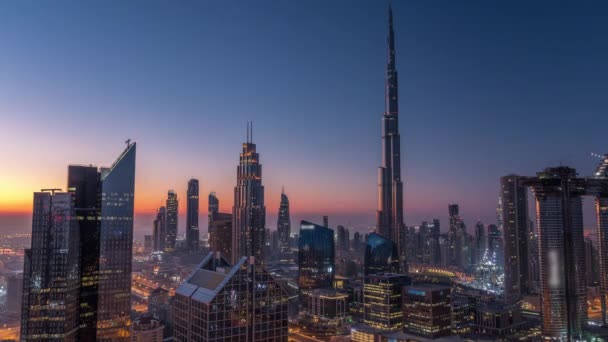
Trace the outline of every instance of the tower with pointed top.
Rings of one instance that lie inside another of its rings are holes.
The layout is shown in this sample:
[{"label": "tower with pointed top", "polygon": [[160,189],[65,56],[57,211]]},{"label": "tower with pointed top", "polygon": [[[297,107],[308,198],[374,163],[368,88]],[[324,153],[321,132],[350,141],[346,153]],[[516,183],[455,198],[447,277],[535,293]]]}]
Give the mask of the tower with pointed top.
[{"label": "tower with pointed top", "polygon": [[382,165],[378,170],[378,195],[377,225],[376,229],[377,233],[393,241],[399,248],[402,263],[399,269],[403,272],[407,272],[407,265],[404,258],[400,231],[404,229],[403,216],[403,184],[401,176],[401,169],[400,138],[398,120],[398,83],[396,66],[392,8],[389,1],[388,13],[389,29],[387,42],[388,46],[388,54],[385,87],[385,111],[382,118]]},{"label": "tower with pointed top", "polygon": [[240,160],[237,170],[237,183],[234,189],[233,224],[232,245],[232,260],[235,261],[244,256],[255,258],[255,263],[260,265],[263,261],[263,252],[265,236],[265,216],[266,210],[264,202],[264,188],[262,184],[262,167],[259,159],[259,155],[256,151],[256,146],[252,141],[252,123],[248,123],[247,136],[247,142],[242,145],[242,151],[240,154]]},{"label": "tower with pointed top", "polygon": [[289,199],[282,188],[281,198],[278,215],[277,229],[279,238],[279,248],[282,253],[286,253],[290,250],[289,246],[290,230],[290,222]]}]

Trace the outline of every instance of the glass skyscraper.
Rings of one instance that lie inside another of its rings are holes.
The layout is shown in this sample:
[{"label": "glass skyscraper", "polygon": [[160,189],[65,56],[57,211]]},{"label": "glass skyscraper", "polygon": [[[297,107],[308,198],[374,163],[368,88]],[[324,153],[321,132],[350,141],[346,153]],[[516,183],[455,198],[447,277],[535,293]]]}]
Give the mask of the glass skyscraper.
[{"label": "glass skyscraper", "polygon": [[164,248],[165,252],[171,252],[175,251],[176,240],[177,236],[178,228],[178,202],[177,195],[174,190],[169,190],[168,193],[166,203],[166,229],[165,244]]},{"label": "glass skyscraper", "polygon": [[289,200],[286,194],[282,190],[281,198],[278,215],[277,230],[279,239],[279,249],[282,254],[290,251],[289,245],[291,228],[290,214],[289,207]]},{"label": "glass skyscraper", "polygon": [[299,271],[298,282],[300,291],[304,291],[321,288],[332,288],[335,272],[335,266],[334,233],[332,229],[311,223],[307,221],[301,221],[300,227],[298,248],[298,261]]},{"label": "glass skyscraper", "polygon": [[97,335],[97,341],[130,341],[131,287],[131,273],[133,230],[136,143],[131,142],[110,168],[101,168],[101,219],[100,242],[99,285]]},{"label": "glass skyscraper", "polygon": [[188,183],[187,196],[187,205],[186,228],[186,240],[187,250],[196,251],[199,249],[199,183],[197,179],[190,179]]},{"label": "glass skyscraper", "polygon": [[79,312],[78,303],[80,278],[79,273],[79,234],[75,219],[72,193],[57,192],[53,189],[48,192],[40,192],[34,193],[31,249],[25,250],[23,288],[22,295],[21,341],[78,341]]},{"label": "glass skyscraper", "polygon": [[376,233],[371,233],[367,236],[366,243],[364,261],[364,274],[367,275],[379,273],[398,273],[399,271],[398,253],[397,248],[394,242]]}]

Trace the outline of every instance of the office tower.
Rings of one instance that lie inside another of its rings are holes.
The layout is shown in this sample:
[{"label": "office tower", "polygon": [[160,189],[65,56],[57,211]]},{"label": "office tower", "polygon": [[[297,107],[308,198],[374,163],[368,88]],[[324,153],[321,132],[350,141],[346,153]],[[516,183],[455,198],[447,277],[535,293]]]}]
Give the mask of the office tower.
[{"label": "office tower", "polygon": [[276,252],[274,251],[279,251],[279,245],[280,247],[279,239],[279,235],[278,231],[273,231],[269,234],[270,236],[270,245],[271,251]]},{"label": "office tower", "polygon": [[12,313],[21,313],[23,282],[23,276],[22,272],[17,274],[13,274],[7,277],[7,283],[6,310]]},{"label": "office tower", "polygon": [[593,195],[595,204],[597,225],[597,248],[599,259],[599,267],[600,297],[602,312],[602,321],[604,326],[608,326],[608,154],[603,154],[592,178],[587,178],[588,186],[588,195]]},{"label": "office tower", "polygon": [[527,189],[523,184],[524,178],[516,175],[509,175],[501,178],[500,202],[501,206],[500,213],[502,213],[502,223],[504,262],[505,277],[504,284],[504,294],[506,304],[512,304],[518,301],[522,295],[529,291],[528,272],[529,261],[528,258],[529,253],[528,246],[528,225],[529,219],[528,212]]},{"label": "office tower", "polygon": [[[526,183],[531,186],[536,199],[538,229],[540,253],[540,285],[542,297],[542,338],[564,341],[579,340],[583,338],[583,330],[587,324],[587,315],[584,249],[582,203],[582,196],[585,190],[585,180],[577,177],[576,171],[568,167],[554,167],[537,173],[537,177],[528,179]],[[506,226],[508,222],[502,222]]]},{"label": "office tower", "polygon": [[585,237],[584,241],[585,243],[585,263],[586,285],[589,287],[597,285],[599,282],[599,258],[597,250],[594,245],[592,241],[589,237]]},{"label": "office tower", "polygon": [[361,252],[362,248],[362,242],[361,233],[357,232],[355,232],[353,236],[352,246],[355,253],[355,254],[359,254]]},{"label": "office tower", "polygon": [[476,259],[476,263],[479,263],[482,258],[484,253],[486,249],[487,238],[485,233],[486,229],[485,225],[480,221],[478,221],[475,227],[475,239],[474,243]]},{"label": "office tower", "polygon": [[199,248],[199,183],[197,179],[190,179],[188,183],[187,194],[187,203],[186,226],[186,245],[188,250],[193,251],[197,251]]},{"label": "office tower", "polygon": [[[382,165],[378,170],[378,186],[379,200],[377,214],[377,233],[399,244],[401,240],[399,235],[404,227],[403,218],[403,185],[401,177],[401,168],[400,139],[398,119],[398,77],[395,60],[396,58],[395,51],[392,10],[389,3],[389,23],[386,76],[385,85],[385,109],[382,120]],[[405,251],[397,245],[402,261],[399,267],[403,273],[407,273],[407,264],[403,255]]]},{"label": "office tower", "polygon": [[430,264],[436,266],[441,265],[441,255],[440,232],[440,219],[434,219],[432,224],[429,227],[429,244]]},{"label": "office tower", "polygon": [[219,200],[215,192],[211,192],[208,196],[208,235],[212,235],[211,225],[212,219],[212,214],[219,211]]},{"label": "office tower", "polygon": [[265,237],[265,217],[266,209],[264,203],[264,187],[262,184],[262,166],[260,163],[259,155],[256,151],[256,146],[252,141],[252,129],[251,124],[248,124],[247,142],[242,144],[242,151],[240,154],[240,161],[237,170],[237,183],[234,189],[233,224],[232,245],[232,256],[231,260],[236,262],[243,256],[251,256],[255,257],[255,263],[260,264],[264,262],[263,252]]},{"label": "office tower", "polygon": [[388,273],[380,273],[366,276],[366,278],[363,289],[364,305],[364,323],[372,328],[385,331],[397,331],[403,329],[402,294],[403,287],[412,284],[410,279],[407,275]]},{"label": "office tower", "polygon": [[133,230],[136,143],[128,143],[127,147],[110,168],[101,168],[101,219],[100,242],[97,337],[97,341],[126,341],[130,340],[131,286],[131,273]]},{"label": "office tower", "polygon": [[337,251],[342,254],[348,252],[350,248],[350,244],[349,231],[343,226],[338,224],[337,229]]},{"label": "office tower", "polygon": [[451,288],[448,286],[430,285],[424,285],[420,286],[406,286],[403,290],[403,308],[404,332],[423,337],[433,339],[443,336],[451,335]]},{"label": "office tower", "polygon": [[301,221],[300,225],[298,249],[298,283],[300,291],[304,291],[321,288],[332,288],[335,272],[335,264],[334,235],[333,230],[326,227],[314,224],[307,221]]},{"label": "office tower", "polygon": [[232,214],[216,212],[212,214],[211,223],[211,228],[214,233],[210,239],[210,250],[213,252],[220,252],[225,259],[230,262],[232,255],[232,236],[233,230]]},{"label": "office tower", "polygon": [[153,245],[152,240],[153,242],[153,236],[151,235],[144,235],[144,253],[148,254],[152,252],[152,247]]},{"label": "office tower", "polygon": [[72,193],[54,192],[60,189],[52,189],[34,193],[31,248],[26,251],[24,270],[22,313],[21,318],[21,341],[55,340],[70,341],[77,341],[79,314],[78,308],[79,286],[80,281],[79,276],[79,233],[75,218]]},{"label": "office tower", "polygon": [[168,193],[166,203],[166,230],[164,252],[171,252],[175,251],[175,247],[178,230],[178,202],[177,195],[174,190],[169,190]]},{"label": "office tower", "polygon": [[166,207],[160,207],[157,211],[156,217],[153,224],[153,251],[156,252],[165,251],[166,235]]},{"label": "office tower", "polygon": [[241,257],[233,267],[223,258],[214,258],[213,253],[209,253],[206,257],[176,290],[174,301],[174,339],[179,342],[200,341],[232,341],[253,342],[288,341],[288,301],[287,294],[269,274],[262,268],[248,261],[254,261],[247,257]]},{"label": "office tower", "polygon": [[464,253],[463,254],[465,247],[466,229],[462,220],[459,215],[459,208],[458,204],[451,204],[448,206],[449,212],[449,228],[448,232],[450,243],[449,258],[449,266],[465,267],[465,261],[466,257]]},{"label": "office tower", "polygon": [[283,189],[281,194],[281,198],[278,215],[277,229],[279,238],[279,249],[281,253],[286,253],[290,251],[289,242],[291,231],[291,227],[289,205],[289,200]]},{"label": "office tower", "polygon": [[101,174],[96,166],[68,165],[68,190],[74,194],[74,206],[80,239],[79,243],[80,253],[80,280],[81,284],[79,292],[79,328],[78,339],[82,341],[90,341],[95,340],[96,336],[98,308],[99,270],[101,219]]},{"label": "office tower", "polygon": [[328,216],[323,216],[323,226],[329,228]]},{"label": "office tower", "polygon": [[148,314],[144,314],[133,322],[132,329],[132,342],[163,342],[163,334],[164,326],[156,319],[152,315]]},{"label": "office tower", "polygon": [[399,273],[398,252],[394,242],[376,233],[370,233],[367,237],[366,242],[364,262],[364,274],[365,276],[378,273]]}]

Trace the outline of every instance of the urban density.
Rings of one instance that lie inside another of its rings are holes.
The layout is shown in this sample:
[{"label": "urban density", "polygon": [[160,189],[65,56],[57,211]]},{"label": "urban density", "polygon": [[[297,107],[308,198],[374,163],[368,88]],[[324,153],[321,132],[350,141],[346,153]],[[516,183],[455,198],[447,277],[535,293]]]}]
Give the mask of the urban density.
[{"label": "urban density", "polygon": [[[150,342],[173,341],[296,341],[420,342],[437,341],[608,341],[608,154],[592,155],[596,168],[579,170],[567,165],[547,165],[530,174],[512,174],[507,170],[495,178],[496,197],[486,199],[495,207],[495,221],[467,221],[462,215],[465,205],[445,200],[444,212],[419,223],[409,221],[404,201],[416,201],[406,184],[417,180],[407,178],[409,148],[403,148],[400,128],[412,119],[400,108],[396,38],[397,17],[390,1],[386,18],[386,52],[384,106],[375,117],[382,129],[374,148],[381,162],[376,181],[377,208],[368,208],[376,224],[364,231],[328,214],[292,220],[294,209],[299,205],[288,183],[277,192],[264,187],[272,173],[264,162],[268,147],[258,142],[253,121],[235,123],[233,128],[244,133],[241,141],[233,141],[232,165],[222,166],[233,187],[232,199],[215,191],[201,192],[205,178],[176,179],[187,190],[164,189],[140,236],[134,233],[136,184],[140,168],[153,167],[136,159],[136,153],[146,148],[146,141],[120,140],[107,166],[66,164],[68,182],[60,188],[40,181],[31,197],[31,232],[0,234],[0,341],[125,341]],[[596,222],[584,222],[584,199],[592,201]],[[57,171],[40,166],[39,173]],[[318,196],[340,196],[329,191]],[[185,210],[185,223],[179,217]]]}]

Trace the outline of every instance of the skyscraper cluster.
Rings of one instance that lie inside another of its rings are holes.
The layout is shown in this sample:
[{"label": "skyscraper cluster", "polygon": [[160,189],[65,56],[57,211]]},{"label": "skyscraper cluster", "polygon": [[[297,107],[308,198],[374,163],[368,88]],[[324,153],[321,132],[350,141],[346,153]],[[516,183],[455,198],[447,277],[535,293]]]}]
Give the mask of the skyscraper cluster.
[{"label": "skyscraper cluster", "polygon": [[34,204],[31,248],[25,251],[21,328],[21,340],[27,341],[54,340],[79,341],[130,341],[131,285],[131,261],[133,237],[133,213],[135,174],[135,144],[128,141],[127,147],[110,168],[71,165],[68,169],[67,193],[57,189],[44,190],[34,194]]}]

